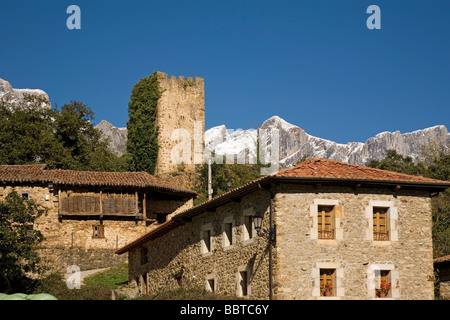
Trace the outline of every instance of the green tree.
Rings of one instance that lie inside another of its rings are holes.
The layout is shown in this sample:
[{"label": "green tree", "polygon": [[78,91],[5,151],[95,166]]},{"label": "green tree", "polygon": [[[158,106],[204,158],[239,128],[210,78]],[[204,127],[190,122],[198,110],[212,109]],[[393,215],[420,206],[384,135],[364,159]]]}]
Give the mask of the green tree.
[{"label": "green tree", "polygon": [[[432,198],[433,220],[433,249],[435,258],[450,254],[450,188],[436,196]],[[426,176],[431,178],[450,181],[450,153],[446,153],[438,149],[434,144],[428,148],[424,150],[425,160],[423,161],[429,165],[427,165]]]},{"label": "green tree", "polygon": [[433,223],[432,227],[433,245],[433,253],[434,257],[439,257],[444,256],[450,254],[450,188],[445,191],[432,199],[432,210],[433,214],[432,219]]},{"label": "green tree", "polygon": [[450,180],[450,153],[446,154],[442,151],[440,151],[434,158],[428,166],[427,169],[427,176],[428,176],[435,179],[446,180]]},{"label": "green tree", "polygon": [[156,166],[158,153],[158,128],[156,123],[157,109],[157,103],[162,93],[159,89],[159,86],[156,71],[154,74],[142,79],[133,87],[128,106],[129,119],[127,123],[128,134],[127,145],[127,151],[129,154],[128,170],[132,171],[144,171],[154,175]]},{"label": "green tree", "polygon": [[14,110],[6,105],[0,105],[0,164],[23,164],[39,162],[43,162],[50,157],[52,145],[57,148],[58,143],[54,137],[51,121],[53,115],[52,110],[30,106],[29,108],[19,108]]},{"label": "green tree", "polygon": [[[213,197],[218,196],[228,191],[228,181],[231,181],[232,189],[239,187],[250,181],[254,180],[261,177],[260,171],[261,165],[255,164],[256,165],[240,164],[223,164],[211,163],[211,165]],[[206,201],[208,198],[208,164],[196,165],[196,172],[198,173],[199,177],[197,185],[194,189],[199,195],[195,201],[196,204]]]},{"label": "green tree", "polygon": [[3,202],[0,202],[0,272],[3,282],[1,285],[7,293],[13,290],[12,282],[25,278],[26,272],[34,272],[38,271],[38,267],[39,257],[36,248],[44,238],[41,232],[34,229],[34,223],[38,217],[42,215],[46,209],[30,200],[24,200],[15,190],[8,194]]},{"label": "green tree", "polygon": [[113,154],[108,145],[108,140],[102,138],[101,133],[93,126],[92,122],[94,119],[94,113],[89,107],[78,101],[71,101],[71,103],[62,106],[61,111],[54,109],[55,119],[53,123],[56,138],[62,146],[64,157],[55,158],[55,167],[62,169],[66,169],[96,171],[125,171],[125,164],[118,157]]},{"label": "green tree", "polygon": [[409,156],[405,157],[399,154],[394,150],[387,150],[387,154],[385,158],[381,160],[372,160],[366,164],[367,166],[381,169],[409,174],[416,175],[424,175],[426,170],[425,166],[421,163],[414,163],[413,159]]},{"label": "green tree", "polygon": [[39,107],[41,103],[37,102],[25,107],[13,108],[5,104],[0,104],[0,164],[16,165],[38,163],[46,163],[49,168],[98,171],[126,171],[126,162],[112,153],[106,140],[101,137],[101,133],[91,124],[94,119],[94,113],[89,107],[78,101],[73,101],[69,104],[64,105],[61,110],[44,108]]}]

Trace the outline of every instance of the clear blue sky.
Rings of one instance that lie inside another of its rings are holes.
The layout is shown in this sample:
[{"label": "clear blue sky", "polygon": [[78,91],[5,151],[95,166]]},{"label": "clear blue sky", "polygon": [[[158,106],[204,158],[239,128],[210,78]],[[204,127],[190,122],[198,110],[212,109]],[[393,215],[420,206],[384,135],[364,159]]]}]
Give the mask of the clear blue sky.
[{"label": "clear blue sky", "polygon": [[[302,128],[310,134],[339,142],[363,141],[379,132],[399,130],[403,133],[441,124],[450,129],[450,0],[419,1],[341,0],[252,1],[246,0],[162,1],[38,0],[2,0],[0,11],[0,77],[9,81],[15,88],[40,88],[48,93],[53,104],[60,106],[74,99],[89,105],[95,113],[97,123],[104,119],[120,127],[126,126],[128,102],[133,84],[157,70],[171,75],[205,77],[206,101],[206,129],[223,123],[230,129],[255,128],[268,118],[277,115]],[[66,8],[74,3],[81,8],[81,30],[68,30]],[[366,8],[373,3],[381,8],[381,30],[368,30]]]}]

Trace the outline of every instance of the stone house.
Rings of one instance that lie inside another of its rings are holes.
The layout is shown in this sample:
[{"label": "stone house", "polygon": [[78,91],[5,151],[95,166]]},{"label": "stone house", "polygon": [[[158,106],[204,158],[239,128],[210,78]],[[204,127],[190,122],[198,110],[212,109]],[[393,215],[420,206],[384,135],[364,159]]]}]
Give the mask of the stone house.
[{"label": "stone house", "polygon": [[439,274],[439,295],[440,299],[445,300],[450,300],[450,255],[445,256],[434,259],[434,264],[435,270],[437,270]]},{"label": "stone house", "polygon": [[70,265],[76,265],[82,270],[103,267],[126,262],[126,257],[119,257],[114,254],[115,250],[166,221],[167,217],[191,207],[196,194],[192,191],[171,185],[144,172],[94,172],[67,170],[48,170],[44,164],[34,165],[0,165],[0,202],[13,190],[21,194],[23,198],[30,199],[47,208],[47,212],[36,221],[35,227],[43,233],[45,240],[40,246],[40,253],[46,265],[56,270],[65,271]]},{"label": "stone house", "polygon": [[[450,186],[448,182],[322,159],[314,158],[302,162],[291,168],[273,175],[262,177],[173,216],[164,223],[116,251],[119,256],[128,252],[129,278],[140,292],[152,294],[177,287],[198,287],[222,294],[236,295],[253,299],[380,299],[382,285],[390,286],[385,299],[433,299],[433,275],[431,197]],[[255,224],[262,215],[262,229]]]}]

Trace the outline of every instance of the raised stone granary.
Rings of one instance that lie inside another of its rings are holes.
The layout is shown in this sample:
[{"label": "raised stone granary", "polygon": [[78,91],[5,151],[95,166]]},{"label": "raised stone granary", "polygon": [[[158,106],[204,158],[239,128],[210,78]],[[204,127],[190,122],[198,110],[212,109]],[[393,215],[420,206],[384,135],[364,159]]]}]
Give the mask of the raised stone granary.
[{"label": "raised stone granary", "polygon": [[[450,187],[450,182],[414,176],[323,159],[313,158],[282,172],[255,180],[176,215],[160,226],[116,251],[119,255],[128,253],[130,281],[134,283],[139,292],[152,294],[179,287],[189,288],[198,287],[219,293],[242,296],[251,299],[433,299],[433,273],[431,204],[430,197]],[[259,237],[253,219],[257,213],[263,215],[262,231],[271,230],[276,237],[269,240],[267,233]],[[383,287],[388,287],[387,294],[383,295]]]},{"label": "raised stone granary", "polygon": [[0,165],[0,202],[12,189],[26,198],[32,200],[49,210],[37,220],[35,227],[43,233],[45,240],[39,248],[44,264],[52,270],[65,271],[70,265],[75,265],[84,270],[106,267],[126,262],[124,258],[113,254],[116,249],[163,223],[173,214],[192,207],[193,199],[196,194],[192,191],[171,185],[144,172],[94,172],[67,170],[48,170],[45,165]]}]

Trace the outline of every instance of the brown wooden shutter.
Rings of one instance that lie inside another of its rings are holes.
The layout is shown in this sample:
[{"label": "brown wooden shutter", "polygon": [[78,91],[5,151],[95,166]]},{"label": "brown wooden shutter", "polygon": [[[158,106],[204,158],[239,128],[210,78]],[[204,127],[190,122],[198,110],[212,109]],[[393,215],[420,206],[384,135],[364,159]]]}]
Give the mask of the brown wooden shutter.
[{"label": "brown wooden shutter", "polygon": [[318,225],[319,239],[334,239],[334,233],[335,207],[333,206],[318,206]]},{"label": "brown wooden shutter", "polygon": [[387,222],[388,216],[387,211],[388,213],[388,208],[374,207],[373,210],[373,224],[374,240],[379,241],[388,240],[388,227]]},{"label": "brown wooden shutter", "polygon": [[98,229],[99,238],[104,238],[104,225],[100,225],[99,224]]},{"label": "brown wooden shutter", "polygon": [[100,224],[101,225],[94,225],[93,228],[93,238],[104,238],[104,226]]}]

